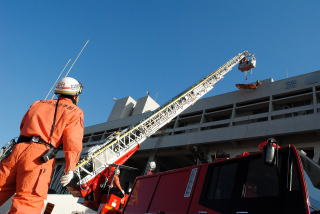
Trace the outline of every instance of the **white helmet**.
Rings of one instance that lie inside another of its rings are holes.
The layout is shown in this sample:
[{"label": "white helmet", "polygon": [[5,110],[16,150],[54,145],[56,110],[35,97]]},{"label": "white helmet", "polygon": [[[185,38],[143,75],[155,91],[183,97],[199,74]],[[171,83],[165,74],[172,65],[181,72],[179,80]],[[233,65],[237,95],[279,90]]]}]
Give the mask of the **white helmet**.
[{"label": "white helmet", "polygon": [[115,172],[116,175],[119,175],[120,174],[120,170],[117,168]]},{"label": "white helmet", "polygon": [[56,86],[55,91],[54,93],[56,94],[67,95],[76,96],[80,94],[81,94],[82,90],[82,84],[77,81],[76,79],[69,77],[65,77],[61,79]]},{"label": "white helmet", "polygon": [[150,161],[152,162],[149,162],[149,168],[150,170],[154,170],[156,167],[156,163],[154,161]]}]

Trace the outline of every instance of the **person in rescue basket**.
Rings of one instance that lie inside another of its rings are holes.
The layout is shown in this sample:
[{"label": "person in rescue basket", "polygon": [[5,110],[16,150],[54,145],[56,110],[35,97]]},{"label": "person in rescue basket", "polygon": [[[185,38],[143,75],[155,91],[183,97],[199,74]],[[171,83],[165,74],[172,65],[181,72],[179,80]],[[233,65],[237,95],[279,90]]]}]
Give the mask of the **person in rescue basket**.
[{"label": "person in rescue basket", "polygon": [[30,108],[23,117],[20,127],[20,135],[16,144],[13,149],[12,153],[0,162],[0,206],[12,196],[12,203],[9,214],[40,214],[42,210],[47,195],[55,160],[55,155],[59,146],[62,145],[65,156],[66,165],[64,171],[65,172],[60,181],[63,186],[67,185],[73,177],[76,164],[79,160],[82,149],[82,141],[84,129],[83,120],[83,111],[77,106],[82,89],[82,85],[76,80],[70,77],[65,77],[56,85],[55,92],[58,96],[58,100],[40,100],[32,104]]}]

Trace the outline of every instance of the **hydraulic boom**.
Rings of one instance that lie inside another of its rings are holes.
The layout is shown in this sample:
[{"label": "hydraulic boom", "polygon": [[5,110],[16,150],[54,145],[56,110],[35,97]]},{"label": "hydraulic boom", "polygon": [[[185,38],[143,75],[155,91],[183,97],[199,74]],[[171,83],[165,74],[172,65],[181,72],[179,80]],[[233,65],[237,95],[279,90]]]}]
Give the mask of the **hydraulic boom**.
[{"label": "hydraulic boom", "polygon": [[150,116],[131,128],[117,135],[107,139],[86,157],[80,160],[76,167],[75,173],[76,177],[68,188],[68,189],[74,196],[85,197],[94,192],[95,198],[98,196],[101,188],[101,184],[106,183],[106,179],[110,172],[110,166],[113,164],[122,164],[137,151],[141,143],[143,142],[178,115],[185,110],[213,88],[215,84],[219,81],[235,66],[245,57],[253,56],[249,52],[245,51],[234,57],[215,71],[174,98],[162,107],[157,110]]}]

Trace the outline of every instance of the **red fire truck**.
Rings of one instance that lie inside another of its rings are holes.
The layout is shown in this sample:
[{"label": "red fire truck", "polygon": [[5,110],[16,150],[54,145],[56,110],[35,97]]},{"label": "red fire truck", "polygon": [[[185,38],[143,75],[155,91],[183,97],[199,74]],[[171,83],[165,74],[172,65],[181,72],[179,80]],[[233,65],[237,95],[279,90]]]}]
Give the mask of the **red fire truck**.
[{"label": "red fire truck", "polygon": [[293,144],[283,148],[277,148],[269,143],[265,146],[263,151],[251,154],[247,153],[235,158],[220,160],[200,165],[163,172],[157,174],[139,177],[135,181],[132,191],[124,208],[122,214],[230,214],[290,214],[294,213],[301,214],[320,214],[320,167],[310,159],[306,155],[303,151],[299,151]]}]

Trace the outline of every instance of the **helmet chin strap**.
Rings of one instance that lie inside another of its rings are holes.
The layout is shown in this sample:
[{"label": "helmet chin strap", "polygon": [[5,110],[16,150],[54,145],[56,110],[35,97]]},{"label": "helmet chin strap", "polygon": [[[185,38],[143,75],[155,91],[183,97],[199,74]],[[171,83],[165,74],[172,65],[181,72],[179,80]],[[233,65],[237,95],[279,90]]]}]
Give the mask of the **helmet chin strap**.
[{"label": "helmet chin strap", "polygon": [[73,104],[78,105],[79,99],[79,95],[75,96],[73,96],[72,100]]},{"label": "helmet chin strap", "polygon": [[72,96],[71,100],[73,104],[77,105],[78,103],[77,96]]}]

